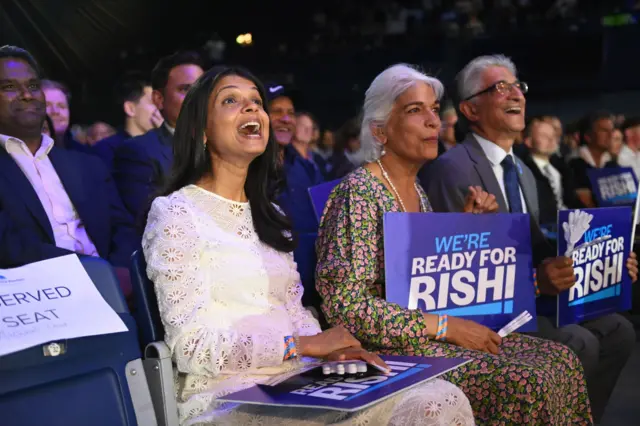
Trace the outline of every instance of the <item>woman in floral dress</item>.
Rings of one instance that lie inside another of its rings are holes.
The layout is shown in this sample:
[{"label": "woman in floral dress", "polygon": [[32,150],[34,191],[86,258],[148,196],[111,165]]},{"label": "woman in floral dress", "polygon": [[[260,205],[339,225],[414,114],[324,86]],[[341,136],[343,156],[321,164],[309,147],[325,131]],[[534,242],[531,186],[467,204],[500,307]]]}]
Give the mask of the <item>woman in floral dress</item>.
[{"label": "woman in floral dress", "polygon": [[[440,121],[438,116],[439,100],[443,90],[440,82],[404,65],[396,65],[386,70],[375,79],[366,94],[361,138],[363,144],[372,148],[372,162],[350,174],[334,190],[326,206],[317,243],[318,260],[316,286],[323,300],[323,310],[330,324],[344,326],[370,350],[386,354],[456,357],[468,357],[473,361],[442,377],[461,387],[470,400],[478,424],[559,424],[586,425],[592,423],[589,402],[582,367],[576,355],[568,348],[558,343],[517,334],[502,339],[494,332],[479,324],[449,316],[447,342],[433,339],[436,333],[438,316],[404,308],[384,300],[383,214],[387,212],[407,212],[432,211],[426,195],[416,181],[417,172],[425,161],[435,158]],[[495,198],[478,188],[470,188],[465,211],[477,213],[496,211]]]}]

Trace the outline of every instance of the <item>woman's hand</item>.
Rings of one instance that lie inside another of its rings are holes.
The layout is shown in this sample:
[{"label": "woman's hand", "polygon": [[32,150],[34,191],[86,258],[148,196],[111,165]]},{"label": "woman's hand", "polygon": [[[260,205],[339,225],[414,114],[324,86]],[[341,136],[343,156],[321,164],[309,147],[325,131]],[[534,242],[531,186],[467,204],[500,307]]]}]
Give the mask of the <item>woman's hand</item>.
[{"label": "woman's hand", "polygon": [[464,348],[482,351],[497,355],[500,352],[498,347],[502,341],[501,337],[496,333],[488,328],[475,322],[454,317],[448,316],[448,322],[447,341],[456,345]]},{"label": "woman's hand", "polygon": [[367,351],[358,346],[358,347],[353,346],[335,351],[328,355],[327,360],[332,361],[361,360],[378,366],[390,372],[390,367],[377,355]]},{"label": "woman's hand", "polygon": [[627,260],[626,265],[627,269],[632,281],[632,283],[637,281],[638,277],[638,261],[635,252],[631,252],[629,257]]},{"label": "woman's hand", "polygon": [[299,339],[300,348],[298,349],[301,356],[307,356],[319,358],[325,358],[330,354],[339,350],[352,347],[361,348],[360,342],[356,339],[342,326],[338,326],[325,331],[319,334],[312,336],[300,336]]},{"label": "woman's hand", "polygon": [[494,213],[498,211],[498,204],[494,195],[486,192],[479,186],[470,186],[463,209],[463,213],[472,213],[476,214],[487,213]]}]

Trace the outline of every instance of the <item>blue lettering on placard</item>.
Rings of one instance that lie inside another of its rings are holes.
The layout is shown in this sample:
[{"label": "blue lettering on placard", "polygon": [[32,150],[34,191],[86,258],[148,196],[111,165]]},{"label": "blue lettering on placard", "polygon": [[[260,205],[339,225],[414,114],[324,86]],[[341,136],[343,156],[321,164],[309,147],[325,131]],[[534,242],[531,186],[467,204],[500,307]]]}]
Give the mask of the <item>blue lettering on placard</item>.
[{"label": "blue lettering on placard", "polygon": [[439,254],[443,252],[450,252],[448,251],[458,252],[464,250],[473,250],[489,248],[488,241],[488,237],[490,236],[490,232],[485,232],[481,233],[462,234],[444,237],[435,237],[436,252]]},{"label": "blue lettering on placard", "polygon": [[611,232],[612,224],[592,229],[586,231],[584,235],[584,243],[589,242],[594,240],[597,238],[605,236],[610,236]]}]

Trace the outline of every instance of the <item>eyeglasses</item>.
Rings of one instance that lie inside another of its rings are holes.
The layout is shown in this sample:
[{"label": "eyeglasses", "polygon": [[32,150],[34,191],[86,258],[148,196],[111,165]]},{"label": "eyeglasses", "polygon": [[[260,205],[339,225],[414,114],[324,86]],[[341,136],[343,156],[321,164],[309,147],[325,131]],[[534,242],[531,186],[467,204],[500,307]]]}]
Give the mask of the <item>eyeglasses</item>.
[{"label": "eyeglasses", "polygon": [[505,95],[510,94],[513,88],[517,88],[522,94],[526,94],[528,91],[528,84],[524,82],[518,81],[513,83],[509,83],[505,81],[500,81],[485,89],[474,94],[463,100],[467,101],[471,99],[480,95],[494,91],[498,92],[501,95]]}]

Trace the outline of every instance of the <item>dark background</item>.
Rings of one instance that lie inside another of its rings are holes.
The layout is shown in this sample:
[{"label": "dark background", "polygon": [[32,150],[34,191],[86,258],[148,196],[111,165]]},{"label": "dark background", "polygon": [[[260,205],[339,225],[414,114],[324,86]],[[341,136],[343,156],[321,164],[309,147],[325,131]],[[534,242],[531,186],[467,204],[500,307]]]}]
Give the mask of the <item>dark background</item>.
[{"label": "dark background", "polygon": [[[28,49],[40,63],[48,77],[65,82],[72,90],[72,122],[87,124],[99,118],[118,126],[122,107],[113,104],[111,94],[114,84],[125,70],[139,70],[148,74],[158,58],[179,49],[202,50],[207,40],[223,40],[226,44],[223,61],[244,65],[263,78],[292,84],[300,91],[297,108],[311,110],[327,125],[334,127],[356,114],[364,92],[374,76],[388,65],[398,62],[418,63],[450,87],[454,75],[471,57],[487,53],[504,53],[515,61],[522,79],[530,84],[529,111],[555,114],[568,121],[591,109],[606,108],[616,113],[640,113],[638,76],[640,31],[635,14],[628,15],[631,25],[608,27],[603,25],[603,17],[623,11],[630,1],[581,1],[578,15],[562,22],[544,17],[534,17],[534,12],[523,12],[516,25],[507,26],[505,18],[488,13],[482,16],[487,31],[484,36],[476,38],[460,37],[453,39],[445,37],[439,29],[439,18],[427,19],[419,26],[413,26],[405,36],[386,39],[380,46],[358,35],[358,24],[369,9],[381,6],[377,1],[327,0],[321,3],[285,0],[273,1],[43,0],[0,0],[0,44],[14,44]],[[336,20],[333,34],[322,38],[323,47],[313,54],[308,41],[319,32],[312,22],[312,13],[320,9]],[[235,43],[236,35],[252,32],[254,43],[246,48]],[[534,0],[543,9],[554,1]]]}]

